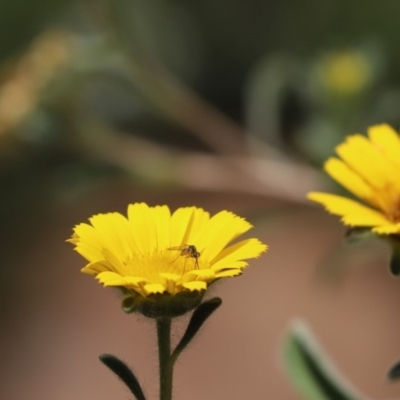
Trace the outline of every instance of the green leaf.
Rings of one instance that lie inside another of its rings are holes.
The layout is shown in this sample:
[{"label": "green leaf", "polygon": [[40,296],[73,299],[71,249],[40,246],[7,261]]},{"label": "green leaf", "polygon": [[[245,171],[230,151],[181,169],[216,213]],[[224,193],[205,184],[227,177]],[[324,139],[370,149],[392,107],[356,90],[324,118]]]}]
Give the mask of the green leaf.
[{"label": "green leaf", "polygon": [[[250,72],[249,76],[245,84],[245,91],[244,95],[245,105],[245,115],[246,125],[249,131],[268,142],[278,146],[285,146],[285,139],[282,135],[288,132],[283,132],[282,119],[282,111],[284,111],[285,100],[293,96],[297,99],[296,95],[299,81],[304,82],[304,67],[299,59],[287,53],[275,53],[264,58],[259,62],[255,66]],[[303,118],[303,103],[299,101],[295,101],[296,106],[292,115],[296,121],[294,121],[294,125],[301,125]],[[253,151],[257,151],[256,147]]]},{"label": "green leaf", "polygon": [[393,365],[388,373],[388,378],[393,381],[396,380],[398,380],[400,377],[400,362],[398,362],[394,365]]},{"label": "green leaf", "polygon": [[285,369],[295,387],[305,400],[366,400],[366,397],[358,393],[341,375],[326,355],[324,355],[318,344],[303,322],[295,322],[292,326],[290,331],[284,343],[284,359]]},{"label": "green leaf", "polygon": [[396,245],[396,247],[393,248],[393,252],[392,255],[390,262],[390,271],[392,274],[392,275],[396,276],[400,275],[400,255],[399,250]]},{"label": "green leaf", "polygon": [[216,297],[205,301],[198,306],[193,313],[185,333],[173,352],[171,356],[171,362],[174,363],[180,354],[186,347],[198,332],[208,318],[221,306],[222,302],[220,298]]},{"label": "green leaf", "polygon": [[101,362],[105,365],[121,379],[126,385],[130,390],[137,400],[146,400],[142,389],[138,380],[132,370],[123,362],[113,355],[106,354],[102,354],[99,358]]}]

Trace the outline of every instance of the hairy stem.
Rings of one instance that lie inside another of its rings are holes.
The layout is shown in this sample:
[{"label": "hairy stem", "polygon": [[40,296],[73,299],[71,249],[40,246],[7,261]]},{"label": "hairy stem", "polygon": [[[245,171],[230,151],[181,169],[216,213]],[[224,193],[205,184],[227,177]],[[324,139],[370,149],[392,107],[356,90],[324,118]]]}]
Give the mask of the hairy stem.
[{"label": "hairy stem", "polygon": [[157,321],[157,334],[158,338],[159,360],[160,393],[160,400],[171,400],[172,398],[173,365],[171,362],[171,318],[158,318]]}]

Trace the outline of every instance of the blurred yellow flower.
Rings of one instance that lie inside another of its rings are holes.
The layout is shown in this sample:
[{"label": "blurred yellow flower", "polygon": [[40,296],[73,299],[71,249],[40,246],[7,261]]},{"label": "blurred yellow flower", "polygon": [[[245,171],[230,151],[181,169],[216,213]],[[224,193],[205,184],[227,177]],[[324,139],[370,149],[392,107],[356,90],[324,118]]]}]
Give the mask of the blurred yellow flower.
[{"label": "blurred yellow flower", "polygon": [[156,294],[164,294],[175,295],[182,292],[204,291],[211,282],[221,278],[239,275],[248,264],[244,260],[257,257],[268,248],[257,239],[247,239],[228,246],[229,243],[247,231],[252,227],[247,221],[228,211],[222,211],[211,217],[209,213],[200,208],[194,207],[179,208],[172,215],[167,205],[151,207],[144,203],[135,203],[128,206],[128,218],[118,213],[99,214],[90,218],[90,224],[82,223],[74,227],[74,235],[68,240],[75,245],[75,250],[90,262],[81,271],[94,276],[105,286],[116,286],[144,297]]},{"label": "blurred yellow flower", "polygon": [[326,87],[331,91],[338,94],[345,95],[357,93],[364,88],[371,78],[371,67],[367,59],[362,53],[354,51],[337,51],[326,56],[322,63],[321,68],[322,80]]},{"label": "blurred yellow flower", "polygon": [[343,143],[336,147],[336,152],[340,158],[331,158],[326,161],[324,168],[329,175],[353,194],[368,203],[371,207],[362,204],[356,201],[337,195],[312,192],[307,195],[309,199],[322,204],[329,212],[340,216],[343,223],[348,226],[355,227],[370,227],[373,232],[381,235],[400,234],[400,137],[390,126],[383,124],[370,127],[368,131],[368,138],[359,134],[349,136]]}]

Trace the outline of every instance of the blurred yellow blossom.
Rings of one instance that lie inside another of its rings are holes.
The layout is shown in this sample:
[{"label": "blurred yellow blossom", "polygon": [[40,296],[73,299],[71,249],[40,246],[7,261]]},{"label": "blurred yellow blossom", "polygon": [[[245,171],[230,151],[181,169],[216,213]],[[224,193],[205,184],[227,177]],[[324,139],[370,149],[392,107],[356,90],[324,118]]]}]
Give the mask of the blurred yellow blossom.
[{"label": "blurred yellow blossom", "polygon": [[355,51],[337,51],[332,53],[331,53],[324,58],[320,67],[320,71],[323,84],[330,92],[342,95],[348,95],[357,93],[363,89],[369,82],[372,75],[371,66],[367,58],[362,53]]},{"label": "blurred yellow blossom", "polygon": [[340,216],[343,223],[348,226],[355,227],[370,227],[373,232],[381,235],[400,234],[400,136],[390,126],[383,124],[370,127],[368,131],[368,138],[360,134],[350,135],[343,143],[336,147],[336,152],[340,158],[331,158],[326,161],[324,168],[329,175],[353,194],[370,205],[366,206],[356,201],[337,195],[313,192],[308,194],[309,199],[322,204],[330,212]]}]

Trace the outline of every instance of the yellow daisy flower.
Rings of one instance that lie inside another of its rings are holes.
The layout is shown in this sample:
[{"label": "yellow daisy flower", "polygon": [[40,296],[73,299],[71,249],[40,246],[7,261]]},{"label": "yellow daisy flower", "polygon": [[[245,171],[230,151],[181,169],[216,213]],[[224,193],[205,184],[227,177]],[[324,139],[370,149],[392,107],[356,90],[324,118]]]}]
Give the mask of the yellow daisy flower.
[{"label": "yellow daisy flower", "polygon": [[370,127],[368,131],[368,138],[359,134],[349,136],[343,143],[336,147],[336,152],[340,158],[331,158],[326,161],[324,168],[329,175],[353,194],[362,200],[368,205],[338,195],[314,192],[308,194],[308,199],[322,204],[330,213],[341,216],[344,224],[351,227],[363,227],[370,228],[372,232],[382,235],[400,235],[400,137],[390,126],[383,124]]},{"label": "yellow daisy flower", "polygon": [[228,211],[222,211],[211,217],[209,213],[200,208],[194,207],[179,208],[172,215],[167,205],[151,207],[144,203],[129,204],[127,217],[117,213],[99,214],[90,218],[90,224],[82,223],[75,226],[73,235],[69,241],[75,245],[75,250],[90,262],[81,271],[94,276],[105,286],[112,286],[122,288],[125,294],[131,295],[131,308],[140,308],[144,299],[167,298],[175,297],[180,294],[193,294],[192,298],[199,299],[199,294],[203,295],[209,284],[221,278],[240,275],[247,264],[246,259],[259,257],[262,252],[267,251],[267,246],[256,239],[248,239],[229,245],[233,241],[252,227],[247,221]]}]

